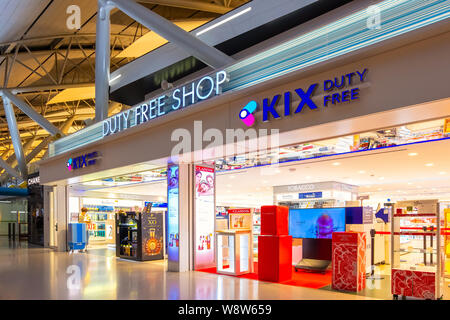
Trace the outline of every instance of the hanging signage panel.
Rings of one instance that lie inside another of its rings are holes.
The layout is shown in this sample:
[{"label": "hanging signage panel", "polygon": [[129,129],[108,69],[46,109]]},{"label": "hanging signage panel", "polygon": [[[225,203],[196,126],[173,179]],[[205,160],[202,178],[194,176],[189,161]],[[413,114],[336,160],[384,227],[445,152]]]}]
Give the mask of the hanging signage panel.
[{"label": "hanging signage panel", "polygon": [[194,245],[195,251],[194,268],[196,269],[214,266],[215,261],[214,246],[215,218],[215,173],[213,168],[202,166],[195,166],[195,241]]},{"label": "hanging signage panel", "polygon": [[299,199],[306,199],[317,198],[321,198],[323,197],[323,193],[321,192],[309,192],[307,193],[299,193]]},{"label": "hanging signage panel", "polygon": [[168,168],[168,198],[167,196],[168,204],[168,257],[169,261],[178,262],[179,260],[179,166],[172,166]]}]

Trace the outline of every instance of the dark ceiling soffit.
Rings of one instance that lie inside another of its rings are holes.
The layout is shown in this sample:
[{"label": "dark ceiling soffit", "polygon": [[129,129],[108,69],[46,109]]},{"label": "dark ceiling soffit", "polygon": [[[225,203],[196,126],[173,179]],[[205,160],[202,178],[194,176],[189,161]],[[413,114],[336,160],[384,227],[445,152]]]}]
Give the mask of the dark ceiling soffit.
[{"label": "dark ceiling soffit", "polygon": [[[348,3],[353,0],[320,0],[316,2],[270,22],[217,45],[215,47],[230,56],[277,35],[313,19]],[[189,75],[206,67],[207,66],[194,57],[189,57],[149,75],[122,87],[110,93],[110,99],[131,106],[139,103],[145,100],[145,96],[152,92],[161,88],[161,81],[164,79],[171,83],[181,79]]]}]

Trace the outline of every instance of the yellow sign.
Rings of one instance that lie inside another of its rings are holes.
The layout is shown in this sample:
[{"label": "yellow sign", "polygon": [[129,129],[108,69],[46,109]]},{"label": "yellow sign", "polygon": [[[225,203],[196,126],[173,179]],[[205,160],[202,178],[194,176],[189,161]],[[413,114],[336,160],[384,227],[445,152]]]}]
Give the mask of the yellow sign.
[{"label": "yellow sign", "polygon": [[450,133],[450,118],[446,118],[448,119],[445,119],[444,128],[444,133]]}]

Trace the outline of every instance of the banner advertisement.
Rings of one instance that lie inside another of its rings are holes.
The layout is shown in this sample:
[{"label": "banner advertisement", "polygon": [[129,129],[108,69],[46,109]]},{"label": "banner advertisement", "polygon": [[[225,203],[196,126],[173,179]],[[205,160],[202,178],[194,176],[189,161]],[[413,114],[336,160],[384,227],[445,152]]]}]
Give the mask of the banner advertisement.
[{"label": "banner advertisement", "polygon": [[215,193],[215,173],[213,168],[202,166],[195,166],[195,244],[194,242],[195,250],[194,268],[196,269],[214,266],[215,260],[214,241],[215,221],[215,201],[214,197]]},{"label": "banner advertisement", "polygon": [[252,227],[252,220],[251,209],[230,209],[228,210],[229,216],[229,228],[232,229],[251,229]]},{"label": "banner advertisement", "polygon": [[149,203],[142,214],[142,260],[159,260],[164,258],[163,245],[163,214],[151,212],[152,204],[153,203]]},{"label": "banner advertisement", "polygon": [[178,262],[179,260],[179,206],[179,166],[172,166],[168,168],[167,179],[168,177],[168,212],[167,210],[168,218],[168,257],[169,261],[173,261]]}]

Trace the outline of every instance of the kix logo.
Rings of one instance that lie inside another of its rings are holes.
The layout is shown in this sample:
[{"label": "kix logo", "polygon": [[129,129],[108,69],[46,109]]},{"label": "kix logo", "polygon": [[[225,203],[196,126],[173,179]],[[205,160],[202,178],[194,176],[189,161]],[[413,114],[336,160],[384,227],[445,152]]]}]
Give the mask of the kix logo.
[{"label": "kix logo", "polygon": [[98,152],[95,151],[78,157],[73,158],[69,158],[66,163],[67,169],[70,171],[77,169],[78,169],[92,165],[94,165],[97,161],[99,159]]},{"label": "kix logo", "polygon": [[[348,103],[360,99],[360,89],[359,85],[365,81],[368,69],[364,69],[361,71],[355,71],[330,79],[324,80],[322,86],[318,83],[311,84],[306,91],[301,88],[295,89],[293,95],[289,90],[281,94],[277,94],[271,99],[267,98],[262,100],[262,121],[266,122],[272,119],[278,119],[284,116],[288,116],[302,112],[306,108],[313,110],[320,109],[318,105],[320,94],[316,94],[318,90],[322,91],[323,95],[322,106],[327,108],[331,105],[336,105]],[[239,113],[239,117],[248,128],[255,123],[255,118],[254,114],[259,105],[256,101],[250,101]],[[294,102],[298,103],[295,107]]]},{"label": "kix logo", "polygon": [[246,125],[249,127],[253,125],[255,121],[255,118],[253,114],[252,114],[257,108],[257,102],[255,101],[251,101],[240,111],[239,116],[240,118],[244,123]]}]

